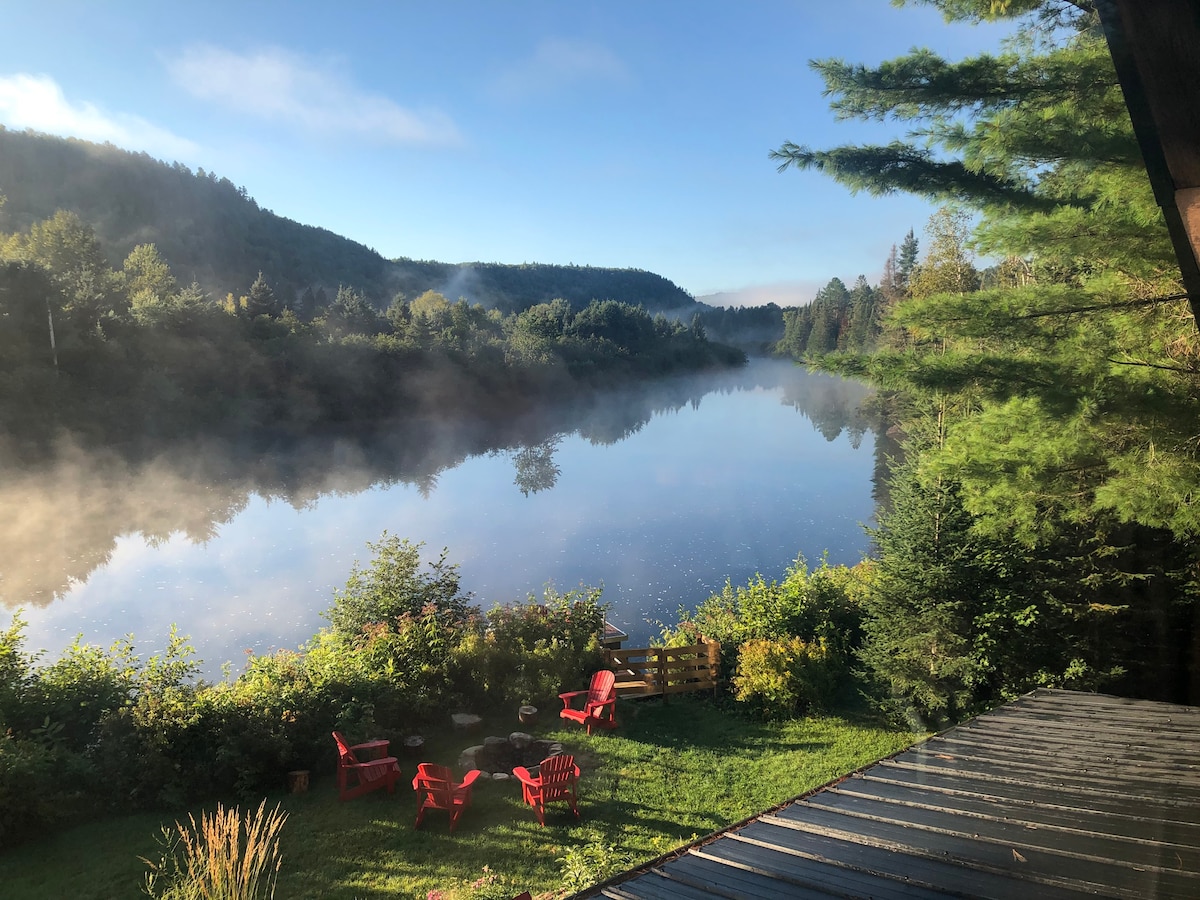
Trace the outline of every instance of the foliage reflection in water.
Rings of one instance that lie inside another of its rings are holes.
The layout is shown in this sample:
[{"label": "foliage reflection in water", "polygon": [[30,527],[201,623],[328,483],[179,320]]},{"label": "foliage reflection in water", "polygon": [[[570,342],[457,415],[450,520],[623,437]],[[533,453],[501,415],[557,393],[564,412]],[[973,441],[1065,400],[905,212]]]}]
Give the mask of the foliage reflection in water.
[{"label": "foliage reflection in water", "polygon": [[28,645],[57,653],[77,634],[102,645],[131,632],[145,651],[162,646],[171,622],[191,637],[212,676],[226,659],[239,666],[243,652],[298,645],[324,624],[320,614],[366,548],[384,529],[426,544],[431,553],[445,546],[480,605],[518,600],[552,582],[561,589],[603,583],[612,621],[639,643],[658,633],[657,621],[673,621],[679,605],[693,606],[730,578],[736,585],[757,573],[777,578],[799,553],[814,560],[827,550],[832,563],[856,563],[868,545],[860,525],[872,515],[873,440],[858,406],[867,390],[854,382],[805,372],[784,361],[756,360],[741,371],[671,379],[591,398],[584,403],[498,423],[431,422],[366,438],[318,437],[285,446],[233,447],[223,444],[163,447],[137,457],[62,446],[52,458],[16,469],[10,460],[0,492],[0,506],[15,512],[0,523],[0,597],[6,607],[26,609]]}]

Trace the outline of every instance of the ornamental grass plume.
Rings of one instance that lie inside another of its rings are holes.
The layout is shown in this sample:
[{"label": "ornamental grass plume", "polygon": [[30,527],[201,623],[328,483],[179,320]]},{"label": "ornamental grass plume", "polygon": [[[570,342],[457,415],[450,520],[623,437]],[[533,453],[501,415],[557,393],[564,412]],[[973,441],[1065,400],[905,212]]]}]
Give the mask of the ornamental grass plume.
[{"label": "ornamental grass plume", "polygon": [[143,858],[149,869],[145,878],[144,893],[158,900],[255,900],[273,897],[282,860],[279,848],[279,835],[287,816],[278,805],[270,812],[265,810],[265,799],[255,812],[247,812],[243,821],[238,807],[227,810],[219,802],[214,812],[202,814],[199,823],[189,814],[189,826],[176,822],[174,830],[164,827],[160,842],[164,850],[158,863]]}]

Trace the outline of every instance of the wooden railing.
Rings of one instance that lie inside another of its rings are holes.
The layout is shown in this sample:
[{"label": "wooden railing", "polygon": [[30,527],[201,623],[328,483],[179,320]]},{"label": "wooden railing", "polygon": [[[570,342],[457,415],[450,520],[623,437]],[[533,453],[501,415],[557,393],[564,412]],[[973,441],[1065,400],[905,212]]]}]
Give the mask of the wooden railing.
[{"label": "wooden railing", "polygon": [[618,696],[666,696],[677,693],[717,689],[720,658],[720,643],[707,642],[684,647],[656,648],[634,648],[618,650],[606,650],[607,664],[617,674],[616,687]]}]

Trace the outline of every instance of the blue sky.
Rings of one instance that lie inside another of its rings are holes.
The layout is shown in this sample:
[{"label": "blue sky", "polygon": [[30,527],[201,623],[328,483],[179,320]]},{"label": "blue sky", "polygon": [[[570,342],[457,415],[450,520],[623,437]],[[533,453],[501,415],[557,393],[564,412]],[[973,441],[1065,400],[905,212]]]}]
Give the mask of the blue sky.
[{"label": "blue sky", "polygon": [[824,56],[873,63],[924,45],[955,58],[998,46],[998,29],[945,25],[936,11],[919,5],[897,10],[883,0],[814,0],[538,2],[142,2],[100,3],[0,0],[5,49],[0,59],[0,124],[103,141],[210,170],[243,186],[265,207],[300,222],[329,228],[392,257],[511,263],[532,262],[644,268],[662,274],[699,297],[725,291],[717,302],[805,302],[831,277],[876,279],[889,250],[911,226],[920,233],[932,209],[914,198],[856,196],[816,173],[776,172],[766,153],[788,139],[817,147],[890,138],[895,126],[836,122],[806,61]]}]

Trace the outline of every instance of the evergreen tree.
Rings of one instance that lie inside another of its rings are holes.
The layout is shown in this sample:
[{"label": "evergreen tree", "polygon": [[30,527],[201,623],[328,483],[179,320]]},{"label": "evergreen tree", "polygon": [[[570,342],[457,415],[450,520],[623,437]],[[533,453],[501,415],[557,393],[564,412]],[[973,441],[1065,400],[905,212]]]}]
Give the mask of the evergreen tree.
[{"label": "evergreen tree", "polygon": [[983,597],[996,591],[1000,556],[993,547],[971,535],[973,520],[963,507],[956,484],[941,478],[921,479],[913,460],[894,473],[890,482],[891,510],[880,518],[880,527],[871,533],[879,555],[877,575],[865,600],[864,642],[859,656],[885,688],[893,712],[916,713],[923,727],[934,727],[945,720],[954,721],[977,707],[976,689],[986,675],[974,652],[972,624],[984,604]]},{"label": "evergreen tree", "polygon": [[317,304],[316,296],[311,285],[307,285],[301,293],[299,297],[294,304],[293,309],[297,317],[302,321],[309,321],[316,314]]},{"label": "evergreen tree", "polygon": [[839,338],[839,349],[854,353],[864,353],[874,349],[880,332],[879,292],[869,284],[864,276],[860,274],[849,294],[849,309],[846,326]]},{"label": "evergreen tree", "polygon": [[821,356],[837,349],[840,335],[848,313],[850,302],[849,293],[841,279],[834,277],[818,292],[812,303],[812,328],[805,349],[805,354],[809,356]]},{"label": "evergreen tree", "polygon": [[[1194,423],[1200,420],[1200,341],[1181,291],[1175,260],[1144,170],[1093,4],[1027,0],[999,4],[984,0],[929,0],[951,21],[1014,20],[1018,29],[1002,51],[951,63],[924,49],[870,68],[833,59],[816,63],[840,116],[911,123],[908,141],[814,150],[786,142],[775,154],[782,166],[815,167],[853,188],[880,194],[903,190],[973,211],[978,221],[968,242],[960,213],[944,212],[931,230],[931,250],[908,278],[909,295],[890,310],[888,323],[908,336],[872,358],[864,368],[876,382],[925,404],[938,421],[939,439],[910,450],[924,472],[939,472],[973,520],[962,546],[977,538],[1016,540],[1028,572],[1047,573],[1046,560],[1062,561],[1052,576],[1056,600],[1064,610],[1090,588],[1092,607],[1113,610],[1115,631],[1143,646],[1165,641],[1160,655],[1126,658],[1115,644],[1109,656],[1080,663],[1101,676],[1129,662],[1124,690],[1178,700],[1200,699],[1196,602],[1200,564],[1200,459],[1195,450]],[[1059,658],[1041,668],[1050,683],[1065,683],[1093,624],[1085,615],[1060,633]],[[980,291],[966,246],[1006,261],[989,289]],[[961,640],[973,640],[964,621],[949,617]],[[1031,586],[1025,600],[1038,609],[1042,589]],[[912,607],[912,633],[921,631],[920,608]],[[898,543],[882,555],[910,551]],[[1046,614],[1040,622],[1070,619]],[[891,285],[900,281],[900,258]]]},{"label": "evergreen tree", "polygon": [[275,317],[279,312],[279,305],[273,290],[267,282],[261,270],[252,285],[246,299],[245,314],[250,320],[261,316]]},{"label": "evergreen tree", "polygon": [[902,291],[907,290],[909,280],[918,261],[919,245],[912,228],[906,235],[900,247],[895,268],[896,272],[895,279],[898,288]]},{"label": "evergreen tree", "polygon": [[307,311],[310,319],[324,315],[328,310],[330,301],[324,286],[318,285],[314,295],[313,304]]},{"label": "evergreen tree", "polygon": [[324,317],[324,324],[331,336],[342,337],[348,334],[370,335],[378,332],[381,324],[379,315],[363,295],[351,288],[344,286],[340,286],[334,301],[330,306]]},{"label": "evergreen tree", "polygon": [[134,248],[124,262],[122,269],[124,275],[126,290],[135,313],[141,307],[162,305],[168,303],[177,290],[177,283],[166,261],[162,258],[154,244],[141,244]]},{"label": "evergreen tree", "polygon": [[878,304],[879,334],[874,349],[883,348],[897,349],[905,345],[905,337],[903,330],[892,326],[891,321],[892,313],[898,304],[907,297],[907,279],[902,279],[899,272],[898,251],[894,244],[884,264],[883,272],[878,289],[879,300]]},{"label": "evergreen tree", "polygon": [[102,335],[104,323],[123,317],[128,309],[128,301],[117,274],[111,270],[93,229],[72,213],[61,210],[49,219],[36,223],[25,233],[11,236],[0,250],[3,255],[11,259],[32,261],[45,268],[64,301],[63,312],[81,334]]},{"label": "evergreen tree", "polygon": [[805,354],[813,324],[811,305],[786,309],[782,313],[784,325],[784,335],[775,346],[775,352],[797,359],[802,358]]},{"label": "evergreen tree", "polygon": [[[943,426],[937,416],[909,422],[911,432],[906,457],[889,476],[889,503],[871,534],[879,559],[864,595],[864,643],[859,656],[883,687],[892,712],[917,716],[923,725],[932,728],[993,707],[1045,684],[1091,691],[1120,677],[1128,665],[1147,665],[1144,647],[1127,635],[1126,602],[1135,598],[1089,558],[1098,541],[1083,530],[1033,549],[1007,535],[981,526],[981,519],[966,509],[961,485],[920,451],[937,442]],[[1079,578],[1082,569],[1089,570],[1089,581]],[[1097,602],[1098,589],[1110,602]]]}]

